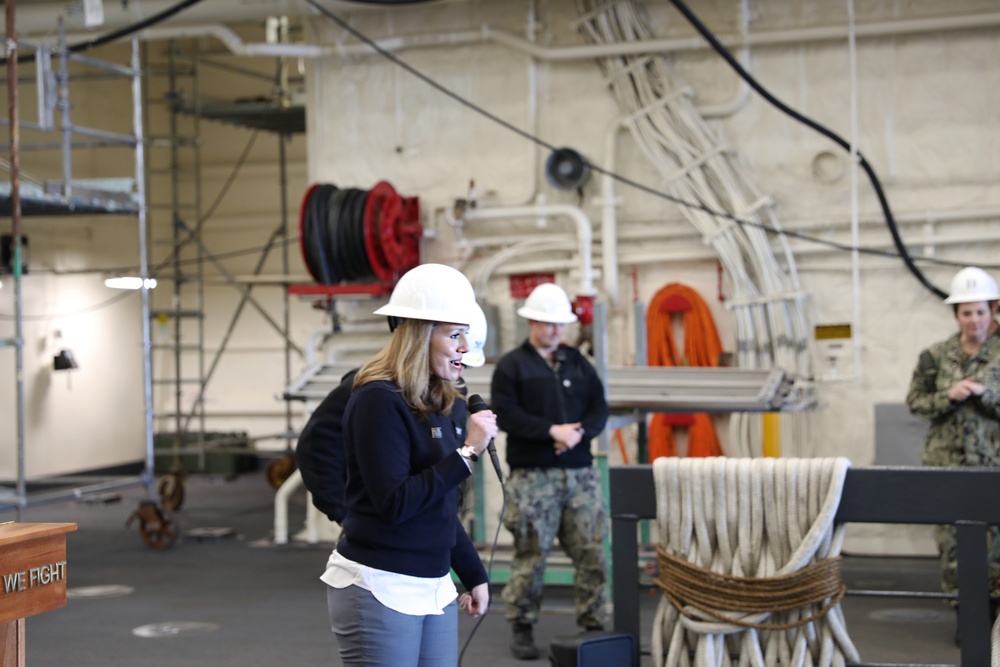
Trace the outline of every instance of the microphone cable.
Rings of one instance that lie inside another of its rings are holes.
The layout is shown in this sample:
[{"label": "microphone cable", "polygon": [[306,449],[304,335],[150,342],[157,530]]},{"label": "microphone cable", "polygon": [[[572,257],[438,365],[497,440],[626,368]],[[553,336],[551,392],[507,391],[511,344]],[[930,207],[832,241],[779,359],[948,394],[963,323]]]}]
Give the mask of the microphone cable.
[{"label": "microphone cable", "polygon": [[[491,548],[487,568],[487,574],[490,596],[490,600],[492,603],[492,570],[499,536],[506,510],[506,494],[505,487],[502,477],[500,483],[502,494],[502,506],[495,535]],[[487,614],[491,605],[488,605],[474,625],[463,645],[458,658],[458,667],[462,667],[462,661],[465,653],[469,645]],[[485,470],[485,464],[481,467]]]}]

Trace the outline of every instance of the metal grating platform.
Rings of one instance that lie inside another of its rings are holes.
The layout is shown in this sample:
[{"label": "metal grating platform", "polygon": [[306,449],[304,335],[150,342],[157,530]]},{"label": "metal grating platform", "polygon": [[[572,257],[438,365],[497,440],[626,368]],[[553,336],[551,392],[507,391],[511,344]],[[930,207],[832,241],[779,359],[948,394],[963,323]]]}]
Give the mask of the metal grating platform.
[{"label": "metal grating platform", "polygon": [[[61,182],[55,181],[46,183],[44,187],[38,184],[22,181],[19,186],[21,213],[24,217],[43,216],[119,215],[136,215],[140,209],[137,197],[134,193],[134,179],[91,179],[72,181],[72,195],[68,197],[61,193]],[[0,215],[8,216],[12,214],[11,184],[7,183],[0,183]]]},{"label": "metal grating platform", "polygon": [[187,107],[180,109],[181,113],[191,116],[197,115],[203,118],[241,127],[283,134],[303,134],[306,130],[306,118],[305,107],[301,105],[286,106],[273,100],[261,99],[229,103],[215,102],[205,104],[198,109]]},{"label": "metal grating platform", "polygon": [[[726,368],[659,367],[610,367],[605,381],[611,410],[638,409],[665,412],[765,412],[803,410],[815,406],[815,396],[795,386],[782,371]],[[338,384],[342,376],[359,364],[335,363],[320,363],[308,369],[285,389],[281,397],[285,400],[320,401]],[[465,375],[470,394],[477,393],[489,402],[490,382],[495,366],[488,364],[480,368],[466,368]]]}]

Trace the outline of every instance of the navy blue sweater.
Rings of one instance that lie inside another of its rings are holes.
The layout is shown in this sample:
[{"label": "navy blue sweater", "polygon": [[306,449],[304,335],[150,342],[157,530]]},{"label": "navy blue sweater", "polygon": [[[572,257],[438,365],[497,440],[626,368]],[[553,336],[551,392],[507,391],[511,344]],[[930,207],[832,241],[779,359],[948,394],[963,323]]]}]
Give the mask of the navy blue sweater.
[{"label": "navy blue sweater", "polygon": [[[491,401],[499,428],[507,434],[506,442],[507,462],[511,468],[580,468],[592,465],[593,458],[589,444],[605,427],[609,412],[603,384],[592,365],[577,349],[560,345],[552,356],[558,363],[550,365],[526,339],[522,345],[505,354],[497,363],[491,382]],[[557,456],[548,432],[552,425],[580,422],[584,430],[580,445]]]},{"label": "navy blue sweater", "polygon": [[337,551],[350,560],[378,569],[413,576],[430,578],[444,576],[453,568],[467,590],[487,581],[485,569],[475,548],[457,517],[457,486],[472,473],[456,450],[465,442],[460,429],[447,415],[434,414],[421,418],[406,405],[396,385],[385,381],[366,383],[353,392],[344,416],[344,430],[348,475],[346,498],[347,514],[343,524],[345,537],[337,544]]}]

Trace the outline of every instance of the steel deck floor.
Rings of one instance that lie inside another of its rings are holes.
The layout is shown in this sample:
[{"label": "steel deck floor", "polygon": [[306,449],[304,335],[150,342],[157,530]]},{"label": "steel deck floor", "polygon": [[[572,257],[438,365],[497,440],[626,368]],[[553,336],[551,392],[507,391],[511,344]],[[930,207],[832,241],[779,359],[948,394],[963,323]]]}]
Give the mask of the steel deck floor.
[{"label": "steel deck floor", "polygon": [[[170,549],[152,550],[141,541],[136,523],[127,529],[125,523],[144,496],[141,489],[120,492],[120,502],[67,502],[27,507],[19,519],[26,522],[76,522],[80,529],[68,535],[68,602],[66,608],[29,618],[26,623],[27,664],[33,667],[182,666],[251,667],[339,665],[335,639],[329,631],[324,586],[319,580],[331,545],[271,544],[274,493],[261,473],[250,473],[230,480],[202,475],[187,478],[185,504],[174,516],[181,539]],[[955,614],[940,601],[847,597],[843,603],[850,633],[865,663],[922,664],[958,664],[959,653],[954,644]],[[936,591],[939,569],[935,559],[846,557],[843,577],[850,588]],[[492,607],[465,652],[462,664],[508,666],[527,664],[512,658],[508,649],[509,630],[496,589]],[[549,586],[536,638],[544,654],[535,664],[546,664],[547,645],[555,636],[575,634],[571,591],[565,587]],[[643,644],[647,647],[657,595],[651,590],[642,595]],[[305,513],[305,494],[297,494],[290,509],[290,526],[300,526]],[[232,537],[193,537],[188,531],[213,533],[212,528],[232,528]],[[473,619],[460,616],[460,646],[475,625]],[[131,587],[129,594],[107,597],[94,595],[108,589],[91,587]],[[2,512],[0,521],[17,519],[15,512]],[[647,654],[641,664],[653,664]]]}]

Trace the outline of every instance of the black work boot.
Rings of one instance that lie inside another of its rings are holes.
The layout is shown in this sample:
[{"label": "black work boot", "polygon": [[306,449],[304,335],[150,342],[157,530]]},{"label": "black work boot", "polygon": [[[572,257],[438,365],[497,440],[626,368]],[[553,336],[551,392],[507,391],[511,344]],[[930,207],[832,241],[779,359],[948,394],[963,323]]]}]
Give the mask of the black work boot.
[{"label": "black work boot", "polygon": [[522,660],[533,660],[538,658],[540,654],[538,649],[534,642],[532,625],[528,624],[515,623],[512,627],[511,650],[515,658]]}]

